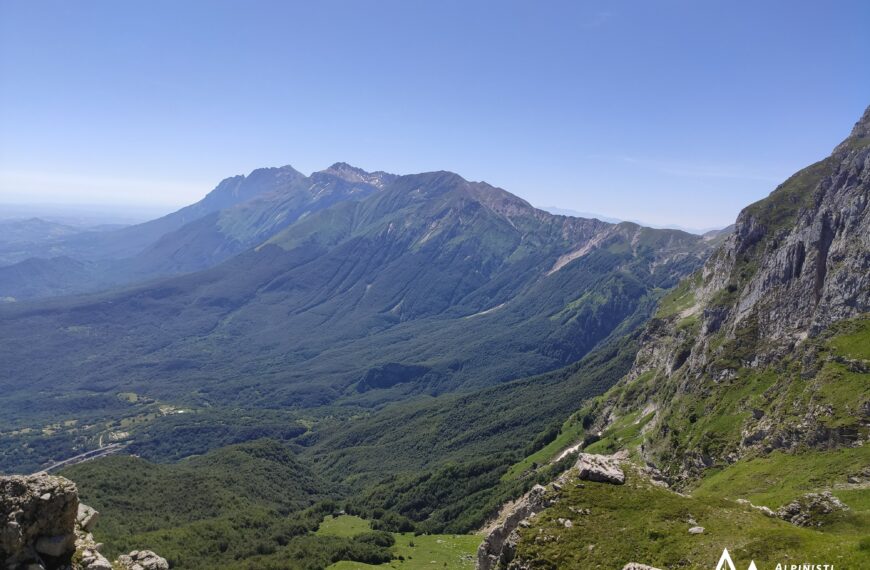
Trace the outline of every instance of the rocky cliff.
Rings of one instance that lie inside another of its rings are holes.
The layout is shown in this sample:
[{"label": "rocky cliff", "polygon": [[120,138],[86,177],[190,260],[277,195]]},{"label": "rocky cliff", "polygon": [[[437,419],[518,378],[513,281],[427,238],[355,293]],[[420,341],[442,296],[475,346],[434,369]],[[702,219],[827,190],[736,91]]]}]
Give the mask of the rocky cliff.
[{"label": "rocky cliff", "polygon": [[604,395],[585,404],[565,425],[582,425],[582,440],[564,452],[623,453],[631,476],[624,485],[565,486],[557,501],[536,512],[529,527],[502,528],[481,545],[479,568],[647,567],[713,567],[725,547],[732,549],[738,566],[768,564],[792,556],[865,563],[870,541],[855,540],[866,532],[867,467],[870,463],[870,293],[870,107],[845,139],[828,157],[796,173],[766,198],[742,210],[731,233],[701,268],[664,297],[642,334],[641,345],[631,371]]},{"label": "rocky cliff", "polygon": [[79,502],[76,486],[72,481],[61,477],[38,474],[31,476],[0,477],[0,520],[4,521],[0,535],[0,569],[13,570],[169,570],[168,562],[151,551],[135,551],[119,557],[113,565],[100,552],[102,545],[96,542],[91,534],[100,515],[95,510]]},{"label": "rocky cliff", "polygon": [[[870,112],[868,108],[847,139],[835,148],[832,155],[792,176],[765,199],[742,210],[734,231],[701,269],[662,301],[657,315],[646,328],[644,341],[632,371],[612,392],[583,411],[593,433],[604,432],[633,412],[645,418],[641,448],[646,461],[660,468],[672,482],[686,482],[715,464],[728,464],[751,451],[795,448],[801,445],[820,447],[855,445],[866,440],[870,426],[870,396],[865,389],[851,389],[867,380],[868,361],[832,352],[830,340],[838,335],[862,336],[870,300]],[[741,399],[729,402],[738,391]]]}]

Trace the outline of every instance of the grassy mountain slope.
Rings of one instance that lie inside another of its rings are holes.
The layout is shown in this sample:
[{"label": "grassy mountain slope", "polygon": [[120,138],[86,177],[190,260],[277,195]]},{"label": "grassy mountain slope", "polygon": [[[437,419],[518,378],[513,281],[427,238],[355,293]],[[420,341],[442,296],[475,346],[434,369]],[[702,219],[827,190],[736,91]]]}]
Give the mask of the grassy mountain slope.
[{"label": "grassy mountain slope", "polygon": [[309,569],[323,568],[340,560],[383,562],[392,558],[389,549],[394,540],[391,536],[372,533],[355,537],[318,536],[314,533],[324,515],[335,508],[332,503],[314,504],[327,495],[327,489],[280,444],[267,439],[225,448],[172,465],[157,465],[131,457],[113,457],[68,468],[63,474],[77,482],[82,500],[103,513],[95,536],[108,544],[106,552],[112,554],[145,547],[159,551],[175,569],[229,568],[276,568]]},{"label": "grassy mountain slope", "polygon": [[[828,158],[794,175],[765,199],[743,210],[733,233],[698,273],[685,280],[661,301],[656,315],[645,328],[635,363],[627,376],[602,396],[586,404],[574,417],[586,428],[577,435],[591,454],[629,450],[639,482],[630,487],[596,486],[595,492],[570,490],[567,498],[541,517],[541,527],[524,531],[517,557],[537,569],[567,564],[619,566],[633,560],[664,568],[712,565],[724,546],[761,565],[795,558],[858,567],[870,560],[870,545],[864,539],[870,526],[867,479],[870,456],[870,364],[867,357],[870,304],[870,209],[866,208],[870,181],[870,108],[849,136]],[[740,498],[775,509],[810,492],[831,491],[850,508],[822,518],[814,529],[804,529],[734,502]],[[590,508],[592,513],[567,530],[557,520],[580,508]],[[651,527],[633,524],[639,503],[653,512]],[[687,535],[689,513],[709,531],[696,537]],[[647,482],[651,477],[691,494],[688,498]],[[603,540],[619,532],[620,544]]]},{"label": "grassy mountain slope", "polygon": [[[238,176],[225,180],[201,201],[157,220],[112,231],[100,232],[83,232],[64,239],[45,242],[29,254],[36,257],[0,270],[0,296],[20,300],[94,291],[168,275],[190,272],[210,267],[260,243],[301,217],[344,200],[358,200],[374,192],[393,176],[383,173],[367,173],[343,164],[337,164],[308,178],[290,167],[258,169],[246,177]],[[64,259],[74,259],[78,265],[72,273]],[[31,268],[37,260],[43,271],[35,271]]]},{"label": "grassy mountain slope", "polygon": [[[715,493],[698,490],[690,496],[681,495],[652,484],[639,472],[629,472],[625,486],[585,482],[582,487],[567,484],[559,502],[539,516],[532,527],[522,530],[516,557],[531,568],[621,568],[629,562],[639,562],[659,568],[715,568],[723,550],[727,548],[738,568],[746,568],[752,560],[760,568],[773,568],[779,563],[831,564],[843,568],[863,568],[870,559],[870,542],[866,539],[870,516],[866,492],[839,491],[834,492],[852,507],[850,511],[830,515],[822,528],[803,528],[764,514],[751,506],[736,501],[747,496],[747,488],[739,484],[731,484]],[[778,465],[769,476],[786,485],[792,484],[792,474],[800,474],[808,465],[800,460],[794,466]],[[753,462],[738,463],[721,474],[722,481],[743,476],[748,472],[758,475]],[[822,478],[806,488],[815,490],[833,470],[813,470],[813,476]],[[689,534],[688,529],[695,526],[704,527],[704,534]],[[852,453],[851,465],[860,464],[862,460]],[[827,461],[827,451],[816,458],[821,463]],[[783,498],[794,499],[796,494],[783,493]],[[565,519],[573,522],[569,529],[564,523]]]},{"label": "grassy mountain slope", "polygon": [[[419,395],[479,388],[559,368],[584,356],[705,258],[711,244],[684,232],[552,216],[499,189],[467,181],[447,172],[391,178],[382,189],[361,200],[345,200],[302,218],[266,244],[208,270],[102,295],[3,307],[0,325],[10,339],[0,350],[11,365],[0,373],[0,384],[7,390],[0,401],[3,416],[12,422],[62,411],[80,416],[105,405],[102,396],[131,391],[169,403],[194,407],[247,406],[306,408],[331,404],[376,405]],[[42,396],[36,401],[29,397],[37,389]]]}]

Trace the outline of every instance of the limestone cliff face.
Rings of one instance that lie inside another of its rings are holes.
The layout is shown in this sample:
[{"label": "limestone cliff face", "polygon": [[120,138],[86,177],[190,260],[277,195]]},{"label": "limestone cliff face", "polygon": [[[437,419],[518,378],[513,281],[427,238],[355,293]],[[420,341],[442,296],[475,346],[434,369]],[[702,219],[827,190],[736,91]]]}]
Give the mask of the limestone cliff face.
[{"label": "limestone cliff face", "polygon": [[150,551],[135,551],[118,558],[113,565],[99,552],[101,547],[94,539],[91,533],[99,518],[99,513],[79,502],[77,489],[74,483],[66,478],[41,474],[36,475],[0,477],[0,570],[111,570],[121,568],[127,570],[170,570],[167,561]]},{"label": "limestone cliff face", "polygon": [[[847,137],[827,158],[793,175],[768,197],[742,210],[732,233],[701,269],[663,300],[659,313],[647,326],[634,368],[609,396],[585,409],[595,431],[603,431],[633,411],[653,416],[644,429],[647,434],[643,452],[648,462],[662,468],[673,482],[689,479],[713,464],[732,462],[750,450],[786,449],[800,445],[821,446],[854,445],[866,439],[870,421],[870,405],[865,394],[856,393],[851,407],[840,409],[818,396],[830,387],[834,373],[819,374],[833,356],[825,352],[824,339],[839,322],[866,317],[870,309],[870,107]],[[843,374],[867,373],[867,362],[846,362]],[[747,396],[726,410],[720,402],[741,389]],[[727,415],[734,426],[715,425],[716,434],[704,419]]]},{"label": "limestone cliff face", "polygon": [[[779,343],[789,344],[815,334],[832,323],[870,311],[870,137],[870,111],[869,107],[847,139],[835,149],[831,156],[797,173],[767,198],[746,208],[739,216],[733,234],[703,270],[704,283],[699,300],[706,303],[703,331],[706,337],[724,325],[732,335],[749,319],[757,319],[758,336]],[[724,290],[733,294],[732,302],[715,303],[715,295]]]}]

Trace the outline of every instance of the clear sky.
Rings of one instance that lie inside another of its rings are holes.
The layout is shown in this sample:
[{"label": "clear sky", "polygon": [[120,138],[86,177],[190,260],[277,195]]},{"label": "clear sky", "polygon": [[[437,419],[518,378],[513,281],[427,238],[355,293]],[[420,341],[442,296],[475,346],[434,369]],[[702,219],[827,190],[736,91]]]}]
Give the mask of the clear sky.
[{"label": "clear sky", "polygon": [[793,171],[830,153],[870,102],[870,1],[645,1],[629,2],[345,0],[290,1],[98,0],[84,1],[0,0],[0,202],[102,203],[171,208],[197,200],[224,177],[261,167],[290,164],[306,174],[342,160],[367,169],[406,173],[444,169],[506,188],[539,206],[554,206],[659,224],[706,227],[730,224],[742,206],[764,196]]}]

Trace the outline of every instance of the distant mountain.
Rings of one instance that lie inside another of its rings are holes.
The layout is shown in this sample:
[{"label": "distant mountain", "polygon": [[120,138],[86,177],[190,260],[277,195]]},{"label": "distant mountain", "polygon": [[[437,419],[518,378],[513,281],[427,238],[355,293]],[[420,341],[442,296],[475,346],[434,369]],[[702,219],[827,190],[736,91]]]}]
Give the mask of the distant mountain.
[{"label": "distant mountain", "polygon": [[[239,401],[251,405],[311,406],[337,402],[371,405],[414,395],[480,387],[555,368],[577,360],[620,327],[643,320],[660,292],[700,265],[712,246],[700,237],[673,230],[653,230],[629,223],[617,224],[547,214],[505,191],[445,171],[397,177],[338,165],[307,179],[290,171],[263,173],[288,181],[281,191],[261,193],[243,203],[200,218],[155,243],[153,260],[186,269],[208,264],[273,234],[268,240],[212,268],[118,292],[74,300],[61,299],[0,309],[0,331],[17,331],[0,350],[13,364],[1,372],[0,384],[23,397],[39,386],[51,392],[132,390],[168,400],[212,405]],[[69,379],[61,385],[51,380],[59,375]],[[39,405],[53,407],[45,397]]]},{"label": "distant mountain", "polygon": [[[200,202],[158,219],[113,231],[87,231],[56,240],[44,240],[16,250],[16,257],[30,256],[43,258],[39,262],[28,260],[7,268],[0,267],[0,296],[21,300],[101,290],[138,281],[208,268],[242,251],[258,244],[299,218],[343,200],[361,199],[394,177],[385,173],[367,173],[340,163],[307,178],[290,167],[257,169],[247,176],[236,176],[224,180]],[[69,259],[79,262],[78,270],[70,272]],[[30,270],[38,267],[39,271],[29,274]]]},{"label": "distant mountain", "polygon": [[561,208],[554,206],[545,206],[540,208],[554,215],[559,215],[591,219],[597,219],[606,222],[615,224],[626,221],[618,218],[609,217],[594,213],[588,212],[583,212],[570,209]]},{"label": "distant mountain", "polygon": [[0,220],[0,244],[16,244],[36,243],[48,240],[62,238],[79,232],[81,230],[68,225],[46,221],[39,218],[30,218],[28,219],[14,219]]},{"label": "distant mountain", "polygon": [[17,262],[26,257],[28,251],[35,246],[49,242],[53,242],[78,233],[82,230],[69,225],[47,221],[39,218],[28,218],[26,219],[8,219],[0,220],[0,266]]},{"label": "distant mountain", "polygon": [[[608,217],[593,213],[561,208],[553,206],[547,206],[542,209],[556,215],[595,219],[611,223],[619,223],[626,220],[616,218]],[[639,220],[630,220],[631,222],[648,227],[659,229],[674,229],[700,235],[706,235],[724,231],[728,228],[709,228],[701,229],[677,225],[676,224],[660,225],[652,224]]]}]

